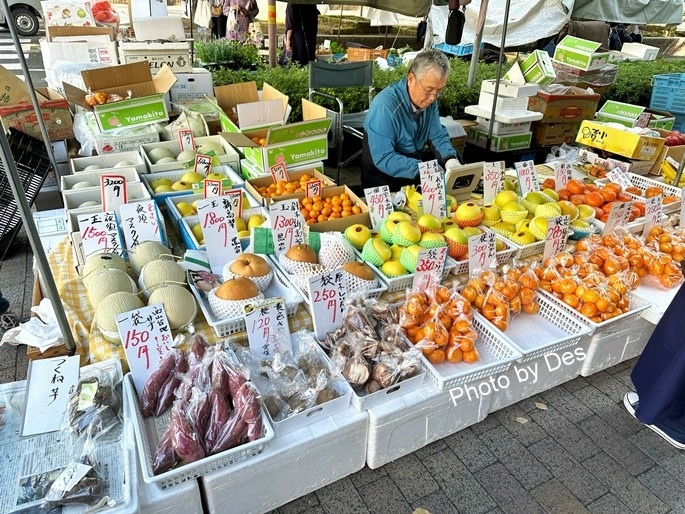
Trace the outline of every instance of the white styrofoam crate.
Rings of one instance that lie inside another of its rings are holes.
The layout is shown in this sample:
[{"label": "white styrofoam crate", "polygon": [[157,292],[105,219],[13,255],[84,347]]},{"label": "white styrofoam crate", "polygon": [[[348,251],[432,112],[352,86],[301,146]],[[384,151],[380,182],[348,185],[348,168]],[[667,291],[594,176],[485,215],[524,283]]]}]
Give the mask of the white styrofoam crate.
[{"label": "white styrofoam crate", "polygon": [[116,164],[123,161],[128,161],[134,163],[135,170],[139,173],[147,173],[147,168],[139,152],[133,151],[118,152],[94,156],[74,158],[70,160],[71,172],[75,174],[82,172],[90,165],[100,166],[100,170],[109,169],[115,169]]},{"label": "white styrofoam crate", "polygon": [[361,395],[354,391],[352,397],[352,404],[357,411],[364,411],[372,408],[392,400],[397,397],[413,392],[423,385],[425,372],[422,369],[417,375],[397,383],[392,386],[368,395]]},{"label": "white styrofoam crate", "polygon": [[[505,80],[500,80],[499,83],[498,95],[504,97],[510,97],[514,98],[535,96],[537,94],[539,86],[538,84],[519,84]],[[485,92],[494,94],[496,85],[496,79],[488,79],[481,82],[481,92]]]},{"label": "white styrofoam crate", "polygon": [[479,96],[478,105],[479,108],[491,111],[496,100],[496,113],[512,116],[522,115],[527,112],[528,106],[528,97],[513,98],[509,97],[499,96],[495,99],[494,95],[492,93],[481,91]]},{"label": "white styrofoam crate", "polygon": [[[193,189],[191,184],[191,189],[159,193],[155,193],[151,185],[154,181],[165,178],[175,182],[180,180],[185,173],[192,172],[192,169],[184,169],[146,174],[141,176],[142,180],[149,192],[152,198],[159,204],[164,204],[167,198],[182,196],[186,196],[190,194],[197,195],[201,198],[204,198],[204,193],[202,189]],[[212,168],[212,173],[221,173],[226,176],[231,185],[230,188],[243,188],[244,181],[233,169],[230,165],[223,165]],[[202,186],[202,182],[197,185]]]},{"label": "white styrofoam crate", "polygon": [[[516,134],[531,131],[531,122],[507,124],[495,121],[493,125],[493,134],[498,135]],[[489,128],[490,120],[486,118],[478,117],[477,120],[478,123],[477,128],[481,131],[488,132]]]},{"label": "white styrofoam crate", "polygon": [[[680,198],[680,201],[675,202],[661,206],[663,214],[669,214],[680,211],[682,199],[682,191],[680,188],[640,175],[633,173],[627,173],[628,178],[633,185],[639,188],[644,192],[647,187],[658,187],[662,189],[666,195],[671,195]],[[604,179],[599,179],[594,182],[598,185],[602,186],[608,183],[610,179],[606,178]],[[627,193],[633,198],[639,201],[645,201],[645,197],[637,195],[631,193]]]},{"label": "white styrofoam crate", "polygon": [[80,182],[89,182],[93,187],[98,188],[100,187],[100,176],[105,175],[117,175],[124,176],[127,183],[137,182],[141,182],[140,177],[135,167],[123,167],[111,169],[84,172],[80,172],[76,174],[65,175],[61,176],[61,185],[60,189],[63,191],[72,189],[74,185]]},{"label": "white styrofoam crate", "polygon": [[[150,173],[155,173],[165,171],[173,171],[183,169],[183,163],[152,164],[148,156],[148,152],[154,148],[166,148],[171,151],[174,155],[178,155],[181,150],[179,141],[164,141],[159,143],[145,144],[140,146],[140,154],[146,166]],[[205,143],[219,143],[226,154],[217,157],[221,165],[231,165],[234,169],[239,169],[240,156],[234,148],[222,136],[214,135],[194,138],[195,145],[198,147]]]},{"label": "white styrofoam crate", "polygon": [[[170,196],[165,199],[165,202],[168,214],[175,227],[179,230],[180,220],[184,217],[177,208],[177,204],[181,202],[192,203],[198,200],[204,199],[203,193],[198,193],[194,192],[190,195],[186,195],[182,198],[175,196]],[[243,200],[243,211],[251,210],[254,208],[261,208],[256,200],[244,189]],[[263,210],[263,215],[268,219],[268,211]],[[232,181],[233,179],[233,175],[227,175]],[[245,213],[245,212],[241,213],[242,218]],[[239,186],[236,182],[236,188]]]},{"label": "white styrofoam crate", "polygon": [[[63,202],[68,214],[72,210],[83,210],[79,206],[85,202],[90,201],[96,201],[101,205],[101,196],[100,187],[83,189],[68,190],[62,191]],[[145,187],[141,182],[133,182],[126,185],[127,193],[127,200],[129,203],[138,201],[151,200],[149,193]]]},{"label": "white styrofoam crate", "polygon": [[673,299],[679,290],[682,284],[671,289],[666,289],[662,287],[650,284],[645,284],[643,279],[641,284],[633,291],[635,295],[651,303],[651,306],[642,312],[642,317],[649,322],[654,325],[658,324]]}]

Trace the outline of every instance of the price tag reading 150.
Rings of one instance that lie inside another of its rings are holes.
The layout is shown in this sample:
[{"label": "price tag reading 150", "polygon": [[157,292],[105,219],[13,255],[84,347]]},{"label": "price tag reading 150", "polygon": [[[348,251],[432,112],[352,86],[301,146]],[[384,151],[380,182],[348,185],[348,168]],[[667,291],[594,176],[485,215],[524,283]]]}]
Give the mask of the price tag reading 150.
[{"label": "price tag reading 150", "polygon": [[226,263],[234,259],[243,251],[238,237],[236,225],[236,214],[233,210],[233,206],[229,197],[216,197],[198,201],[198,215],[202,230],[210,265],[214,273],[220,274]]},{"label": "price tag reading 150", "polygon": [[515,165],[519,181],[519,185],[521,194],[523,196],[529,192],[540,191],[540,189],[536,173],[534,161],[528,160],[529,161],[516,162]]},{"label": "price tag reading 150", "polygon": [[346,273],[341,268],[308,278],[308,290],[314,329],[318,339],[325,338],[326,334],[334,331],[342,325],[345,298],[348,287]]},{"label": "price tag reading 150", "polygon": [[662,195],[660,194],[646,199],[645,204],[645,220],[643,232],[643,235],[647,235],[653,226],[657,225],[662,212]]},{"label": "price tag reading 150", "polygon": [[490,270],[495,269],[497,264],[496,259],[496,237],[494,232],[486,232],[481,234],[473,236],[468,238],[469,256],[469,270],[472,275],[479,270]]},{"label": "price tag reading 150", "polygon": [[271,298],[245,306],[244,319],[251,353],[255,358],[271,360],[276,354],[284,352],[292,353],[292,345],[285,304],[283,298]]},{"label": "price tag reading 150", "polygon": [[447,214],[445,183],[444,176],[438,167],[437,160],[425,162],[419,163],[419,169],[421,185],[423,213],[431,214],[439,219],[443,219]]},{"label": "price tag reading 150", "polygon": [[390,194],[389,186],[385,185],[372,188],[368,188],[364,190],[365,197],[374,230],[379,230],[382,223],[388,215],[394,211],[394,209]]},{"label": "price tag reading 150", "polygon": [[547,224],[547,229],[543,257],[543,261],[548,258],[555,255],[564,249],[569,223],[569,216],[565,216],[553,217],[548,219]]},{"label": "price tag reading 150", "polygon": [[504,181],[505,161],[498,161],[496,162],[488,162],[484,163],[483,176],[483,182],[484,194],[483,201],[485,205],[491,204],[493,201],[495,196],[500,190],[504,189]]},{"label": "price tag reading 150", "polygon": [[120,175],[100,175],[101,201],[104,211],[116,210],[121,205],[127,203],[127,186],[125,177]]},{"label": "price tag reading 150", "polygon": [[279,202],[275,202],[270,205],[269,213],[272,226],[272,234],[274,241],[274,248],[277,256],[294,246],[305,243],[304,224],[304,220],[299,208],[299,200],[293,199]]},{"label": "price tag reading 150", "polygon": [[429,286],[433,283],[439,284],[442,280],[447,254],[447,246],[433,249],[423,249],[419,251],[417,258],[417,263],[412,288],[412,292],[426,291]]}]

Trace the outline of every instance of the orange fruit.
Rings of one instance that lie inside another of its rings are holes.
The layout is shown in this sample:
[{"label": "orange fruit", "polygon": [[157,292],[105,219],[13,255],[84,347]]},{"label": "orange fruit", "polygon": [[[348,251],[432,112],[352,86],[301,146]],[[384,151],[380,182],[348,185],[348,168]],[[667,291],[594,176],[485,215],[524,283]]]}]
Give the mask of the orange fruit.
[{"label": "orange fruit", "polygon": [[466,352],[463,352],[462,358],[464,362],[469,363],[475,363],[478,359],[479,358],[477,352],[474,350]]}]

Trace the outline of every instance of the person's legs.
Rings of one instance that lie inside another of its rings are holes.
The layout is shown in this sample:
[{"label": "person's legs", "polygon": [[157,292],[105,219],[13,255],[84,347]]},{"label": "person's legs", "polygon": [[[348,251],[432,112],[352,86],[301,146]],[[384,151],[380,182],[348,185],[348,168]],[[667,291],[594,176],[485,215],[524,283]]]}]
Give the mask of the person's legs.
[{"label": "person's legs", "polygon": [[[675,447],[679,449],[685,449],[685,424],[671,420],[667,420],[652,425],[646,424],[645,425]],[[636,410],[639,405],[639,397],[637,393],[633,392],[629,392],[624,397],[624,405],[630,414],[639,421],[636,415]]]},{"label": "person's legs", "polygon": [[301,31],[297,30],[292,30],[291,36],[292,60],[296,62],[302,66],[308,65],[309,61],[309,56],[307,51],[307,47],[304,35]]}]

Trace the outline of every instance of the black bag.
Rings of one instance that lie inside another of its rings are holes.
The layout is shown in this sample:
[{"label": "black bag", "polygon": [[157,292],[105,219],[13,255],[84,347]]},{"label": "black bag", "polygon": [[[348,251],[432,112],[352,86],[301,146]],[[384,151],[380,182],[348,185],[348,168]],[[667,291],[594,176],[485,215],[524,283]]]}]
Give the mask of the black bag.
[{"label": "black bag", "polygon": [[461,42],[465,20],[465,15],[463,11],[459,9],[455,9],[450,11],[447,24],[445,38],[445,43],[449,45],[457,45]]},{"label": "black bag", "polygon": [[427,29],[427,21],[425,17],[424,19],[419,22],[417,26],[416,35],[416,42],[422,46],[423,46],[426,35]]}]

